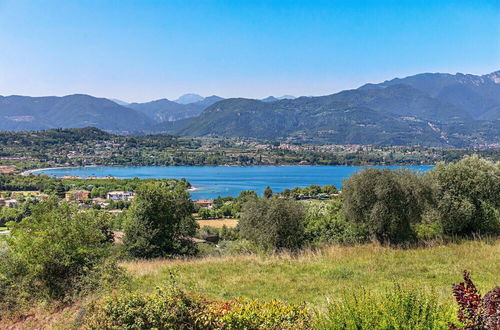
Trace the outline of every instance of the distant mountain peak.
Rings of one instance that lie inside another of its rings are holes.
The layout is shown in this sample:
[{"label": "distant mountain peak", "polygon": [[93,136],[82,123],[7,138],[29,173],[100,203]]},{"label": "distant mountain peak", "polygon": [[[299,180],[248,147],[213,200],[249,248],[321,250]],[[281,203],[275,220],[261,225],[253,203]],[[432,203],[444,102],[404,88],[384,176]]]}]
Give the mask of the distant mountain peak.
[{"label": "distant mountain peak", "polygon": [[280,97],[276,97],[280,100],[287,99],[294,99],[297,97],[290,95],[284,95]]},{"label": "distant mountain peak", "polygon": [[192,93],[188,93],[181,96],[173,102],[175,102],[181,104],[188,104],[198,102],[204,100],[204,99],[205,98],[200,95]]},{"label": "distant mountain peak", "polygon": [[281,100],[289,99],[291,99],[289,100],[297,98],[291,95],[282,95],[284,96],[277,97],[273,96],[269,96],[263,99],[261,99],[261,101],[266,102],[273,102]]},{"label": "distant mountain peak", "polygon": [[496,84],[500,84],[500,70],[493,72],[489,74],[485,75],[486,78],[491,80],[492,81]]}]

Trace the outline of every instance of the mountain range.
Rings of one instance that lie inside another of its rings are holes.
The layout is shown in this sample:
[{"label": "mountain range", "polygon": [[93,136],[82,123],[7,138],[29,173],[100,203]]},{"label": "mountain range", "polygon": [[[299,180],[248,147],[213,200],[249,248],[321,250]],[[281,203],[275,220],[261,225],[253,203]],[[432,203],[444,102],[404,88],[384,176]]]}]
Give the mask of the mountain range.
[{"label": "mountain range", "polygon": [[152,125],[153,121],[143,114],[104,98],[98,98],[87,95],[77,94],[61,97],[52,96],[48,97],[6,96],[0,96],[0,130],[40,130],[52,128],[74,128],[90,126],[112,131],[129,131],[134,130],[138,127],[144,128]]},{"label": "mountain range", "polygon": [[330,95],[315,97],[271,96],[261,100],[237,98],[224,99],[217,96],[203,97],[196,94],[186,94],[174,101],[162,99],[144,103],[128,103],[83,95],[70,95],[63,97],[32,97],[16,96],[0,97],[0,130],[32,130],[92,126],[114,132],[160,132],[188,136],[199,136],[244,137],[325,143],[350,144],[453,146],[498,146],[500,142],[500,70],[486,75],[427,73],[375,83],[366,84],[357,89],[343,91]]},{"label": "mountain range", "polygon": [[[223,100],[223,98],[214,95],[206,98],[200,97],[200,98],[192,96],[196,94],[186,94],[194,101],[190,103],[179,103],[176,101],[171,101],[167,99],[161,99],[144,103],[132,103],[127,105],[128,107],[145,115],[156,123],[159,123],[167,121],[175,121],[198,116],[204,109],[217,102]],[[188,97],[181,96],[182,102],[187,102]]]}]

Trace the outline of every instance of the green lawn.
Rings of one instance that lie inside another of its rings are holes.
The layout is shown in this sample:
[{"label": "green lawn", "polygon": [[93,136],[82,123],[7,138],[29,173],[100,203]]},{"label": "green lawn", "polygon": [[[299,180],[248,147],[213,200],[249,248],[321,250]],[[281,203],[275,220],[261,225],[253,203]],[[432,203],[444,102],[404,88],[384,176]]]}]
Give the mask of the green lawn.
[{"label": "green lawn", "polygon": [[6,227],[1,227],[0,225],[0,231],[5,231],[9,229]]},{"label": "green lawn", "polygon": [[279,298],[291,302],[305,301],[318,306],[324,305],[328,298],[333,298],[338,294],[360,289],[380,292],[394,287],[395,283],[405,287],[419,287],[436,293],[442,302],[452,302],[451,285],[460,281],[462,271],[466,269],[472,272],[472,278],[483,293],[500,284],[500,275],[497,268],[500,263],[500,239],[489,244],[484,242],[470,241],[459,244],[450,244],[433,247],[403,250],[377,246],[371,244],[352,247],[331,246],[316,252],[308,251],[297,257],[286,255],[268,257],[262,256],[247,256],[216,258],[209,258],[187,261],[172,261],[164,260],[127,262],[124,265],[133,276],[134,288],[143,292],[152,290],[167,280],[173,272],[179,285],[189,290],[205,294],[214,298],[231,298],[241,296],[265,299]]}]

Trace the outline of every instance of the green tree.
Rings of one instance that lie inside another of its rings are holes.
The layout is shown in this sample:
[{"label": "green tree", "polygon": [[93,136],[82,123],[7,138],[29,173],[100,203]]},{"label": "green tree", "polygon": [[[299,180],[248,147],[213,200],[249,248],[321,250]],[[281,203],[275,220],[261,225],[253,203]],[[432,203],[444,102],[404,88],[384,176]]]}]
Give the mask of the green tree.
[{"label": "green tree", "polygon": [[211,213],[209,209],[207,208],[200,208],[198,212],[198,216],[205,220],[210,218],[211,217]]},{"label": "green tree", "polygon": [[12,222],[17,222],[21,220],[22,218],[22,214],[21,210],[13,208],[5,207],[0,207],[0,226],[4,226],[9,222],[14,221]]},{"label": "green tree", "polygon": [[329,195],[338,193],[338,191],[334,185],[332,184],[330,185],[326,185],[322,187],[321,188],[321,192]]},{"label": "green tree", "polygon": [[247,239],[269,251],[275,251],[283,249],[293,249],[300,248],[303,242],[304,234],[304,228],[303,224],[304,214],[304,210],[303,205],[299,202],[294,200],[274,198],[254,198],[247,201],[243,206],[242,214],[239,223],[241,237]]},{"label": "green tree", "polygon": [[96,272],[108,259],[111,253],[112,239],[110,232],[110,219],[106,214],[94,212],[81,212],[75,207],[65,203],[59,205],[57,200],[50,200],[33,207],[31,216],[27,217],[18,223],[13,222],[9,223],[10,235],[4,238],[8,248],[0,263],[0,299],[8,292],[19,297],[26,295],[34,298],[63,299],[85,289],[84,280],[92,281],[98,277]]},{"label": "green tree", "polygon": [[65,196],[65,190],[64,185],[60,182],[59,181],[55,187],[55,195],[59,197],[60,198],[64,198]]},{"label": "green tree", "polygon": [[192,245],[184,238],[195,234],[197,225],[192,216],[192,204],[189,199],[189,195],[185,190],[185,185],[176,186],[174,190],[169,186],[161,183],[148,183],[139,187],[136,197],[127,213],[127,220],[124,227],[125,236],[123,241],[126,251],[134,257],[147,258],[161,257],[194,252]]},{"label": "green tree", "polygon": [[345,221],[341,211],[342,203],[340,199],[334,199],[330,201],[308,203],[304,221],[305,233],[305,240],[310,243],[360,243],[364,242],[369,238],[364,225]]},{"label": "green tree", "polygon": [[437,215],[442,224],[445,234],[456,235],[470,235],[474,233],[491,234],[500,234],[500,162],[494,163],[475,156],[463,158],[458,162],[446,164],[441,163],[426,174],[435,185],[435,197],[437,205]]},{"label": "green tree", "polygon": [[264,191],[263,194],[264,197],[269,199],[270,198],[273,196],[273,192],[271,188],[268,186],[267,186]]},{"label": "green tree", "polygon": [[406,242],[415,238],[413,226],[421,221],[422,216],[426,210],[432,198],[432,190],[420,174],[414,173],[408,170],[385,170],[370,168],[353,175],[345,181],[342,191],[343,201],[343,212],[347,221],[360,223],[366,225],[371,235],[379,241],[385,243],[393,243],[397,244]]}]

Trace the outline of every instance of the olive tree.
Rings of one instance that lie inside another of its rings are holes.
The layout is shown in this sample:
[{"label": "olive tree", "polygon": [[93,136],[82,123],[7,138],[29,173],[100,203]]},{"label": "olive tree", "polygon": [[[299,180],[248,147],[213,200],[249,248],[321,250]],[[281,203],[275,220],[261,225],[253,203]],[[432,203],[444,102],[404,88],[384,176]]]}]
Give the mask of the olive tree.
[{"label": "olive tree", "polygon": [[138,188],[136,197],[127,213],[127,219],[124,228],[124,248],[131,256],[143,258],[154,258],[194,252],[192,246],[186,238],[195,234],[197,224],[192,216],[193,206],[183,184],[173,188],[160,182],[144,184]]},{"label": "olive tree", "polygon": [[269,198],[251,198],[244,204],[239,225],[240,233],[242,238],[247,239],[269,251],[276,251],[284,249],[295,249],[301,247],[304,237],[304,210],[303,205],[299,202],[294,200],[282,199],[274,197]]},{"label": "olive tree", "polygon": [[435,196],[437,207],[437,214],[442,224],[445,233],[451,235],[470,235],[474,233],[493,234],[500,234],[500,162],[494,163],[475,156],[463,158],[457,162],[448,164],[440,163],[435,168],[428,172],[427,176],[435,184]]},{"label": "olive tree", "polygon": [[421,174],[415,173],[408,170],[395,170],[370,168],[354,174],[344,182],[342,191],[343,201],[343,212],[347,221],[365,224],[371,235],[379,241],[385,243],[393,243],[397,244],[407,242],[415,238],[413,226],[421,221],[421,218],[432,199],[432,191]]}]

